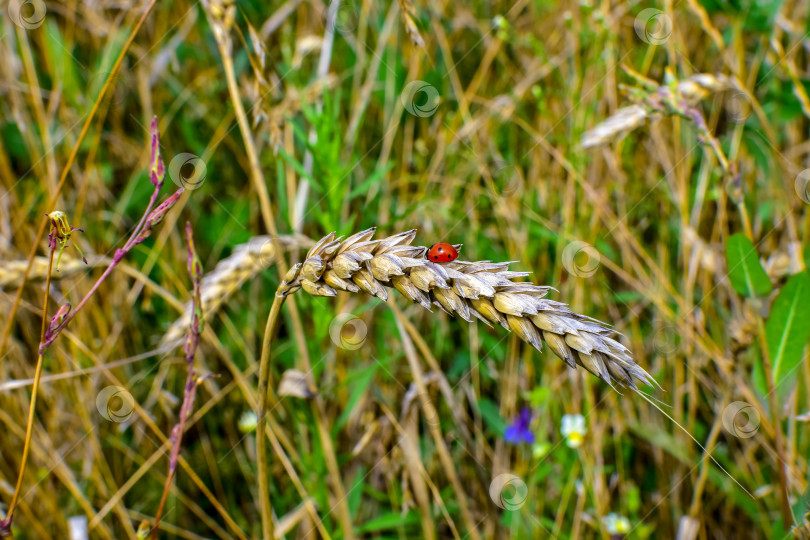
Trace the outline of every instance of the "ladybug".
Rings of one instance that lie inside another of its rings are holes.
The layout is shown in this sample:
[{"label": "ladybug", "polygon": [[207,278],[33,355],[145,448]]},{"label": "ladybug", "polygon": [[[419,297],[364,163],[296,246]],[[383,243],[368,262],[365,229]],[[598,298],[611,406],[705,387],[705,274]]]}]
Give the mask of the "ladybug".
[{"label": "ladybug", "polygon": [[428,259],[434,262],[444,263],[453,261],[458,258],[459,254],[457,249],[452,245],[448,243],[436,243],[429,248],[427,255]]}]

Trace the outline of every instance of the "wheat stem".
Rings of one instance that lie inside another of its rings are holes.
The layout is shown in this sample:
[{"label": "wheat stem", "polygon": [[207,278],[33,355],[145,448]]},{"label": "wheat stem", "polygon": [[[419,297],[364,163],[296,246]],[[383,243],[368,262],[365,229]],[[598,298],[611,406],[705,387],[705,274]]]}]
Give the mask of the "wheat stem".
[{"label": "wheat stem", "polygon": [[263,340],[260,362],[259,383],[259,410],[257,414],[258,421],[256,431],[256,441],[259,494],[262,520],[263,538],[274,539],[272,510],[270,499],[268,480],[265,429],[268,400],[268,391],[270,375],[270,353],[272,341],[276,329],[281,308],[285,300],[285,296],[276,294],[267,319]]}]

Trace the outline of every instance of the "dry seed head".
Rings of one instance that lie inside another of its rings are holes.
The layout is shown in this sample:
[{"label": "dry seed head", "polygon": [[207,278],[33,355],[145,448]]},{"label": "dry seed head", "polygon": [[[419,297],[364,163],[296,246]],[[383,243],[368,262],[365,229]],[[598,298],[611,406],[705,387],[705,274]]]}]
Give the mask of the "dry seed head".
[{"label": "dry seed head", "polygon": [[489,325],[497,324],[517,334],[520,338],[541,351],[544,340],[553,353],[562,359],[571,367],[581,366],[610,384],[614,382],[635,388],[637,383],[654,384],[652,378],[635,363],[629,351],[612,337],[617,333],[603,323],[571,311],[566,304],[545,298],[552,288],[513,280],[527,276],[527,272],[513,272],[508,270],[509,263],[454,261],[440,265],[426,259],[427,247],[410,245],[417,232],[413,230],[374,240],[375,228],[370,228],[342,240],[331,233],[315,243],[303,262],[290,269],[276,294],[284,296],[302,288],[310,294],[321,296],[335,296],[338,291],[365,292],[386,301],[389,289],[394,288],[404,296],[430,310],[434,307],[470,322],[475,318]]},{"label": "dry seed head", "polygon": [[[581,144],[583,148],[593,147],[608,143],[643,125],[647,119],[655,115],[644,107],[636,104],[621,108],[607,119],[582,135]],[[702,99],[713,93],[736,87],[735,83],[726,76],[721,74],[700,73],[692,76],[677,83],[676,90],[688,103],[695,104]],[[671,89],[665,84],[657,88],[659,93],[671,94]]]}]

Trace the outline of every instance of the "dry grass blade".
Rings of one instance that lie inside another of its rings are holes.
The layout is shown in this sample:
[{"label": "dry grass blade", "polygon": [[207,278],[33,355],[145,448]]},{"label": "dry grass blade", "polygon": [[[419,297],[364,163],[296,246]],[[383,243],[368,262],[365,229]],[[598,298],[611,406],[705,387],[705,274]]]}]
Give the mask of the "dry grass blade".
[{"label": "dry grass blade", "polygon": [[408,298],[429,310],[434,306],[470,322],[476,317],[488,325],[500,324],[540,351],[544,340],[553,352],[573,368],[579,365],[610,384],[616,382],[636,389],[636,382],[653,384],[652,378],[635,363],[629,350],[614,339],[616,332],[603,323],[573,312],[566,304],[545,298],[551,287],[512,281],[529,273],[508,271],[509,263],[454,261],[440,265],[425,258],[427,247],[410,245],[417,232],[412,230],[372,241],[375,229],[371,228],[343,239],[330,234],[313,245],[304,262],[292,267],[278,291],[283,296],[302,288],[310,294],[321,296],[335,296],[338,290],[367,293],[387,301],[389,288],[394,288]]},{"label": "dry grass blade", "polygon": [[[269,236],[255,236],[246,243],[236,246],[230,256],[220,261],[214,270],[206,275],[202,281],[202,309],[207,321],[211,318],[228,299],[248,280],[252,278],[275,261],[275,251],[274,244]],[[160,343],[167,344],[178,342],[185,337],[191,318],[192,304],[188,301],[182,316],[175,321],[163,337]],[[311,245],[311,240],[303,236],[294,236],[282,235],[277,238],[284,249],[291,249]]]}]

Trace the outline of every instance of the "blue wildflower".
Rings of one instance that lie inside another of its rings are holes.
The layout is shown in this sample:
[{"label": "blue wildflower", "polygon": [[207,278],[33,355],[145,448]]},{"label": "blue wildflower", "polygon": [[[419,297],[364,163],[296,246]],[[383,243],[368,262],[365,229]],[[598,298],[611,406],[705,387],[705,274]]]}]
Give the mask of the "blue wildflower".
[{"label": "blue wildflower", "polygon": [[506,442],[513,444],[518,444],[523,443],[532,444],[536,441],[534,435],[531,431],[529,425],[531,421],[531,411],[528,407],[524,407],[511,425],[507,427],[504,433],[504,438]]}]

